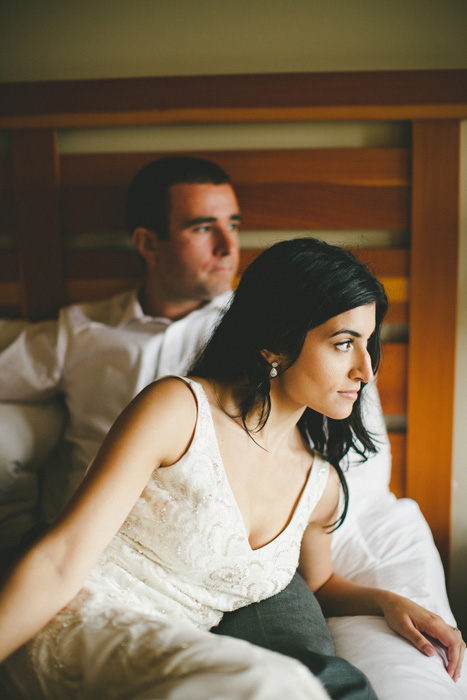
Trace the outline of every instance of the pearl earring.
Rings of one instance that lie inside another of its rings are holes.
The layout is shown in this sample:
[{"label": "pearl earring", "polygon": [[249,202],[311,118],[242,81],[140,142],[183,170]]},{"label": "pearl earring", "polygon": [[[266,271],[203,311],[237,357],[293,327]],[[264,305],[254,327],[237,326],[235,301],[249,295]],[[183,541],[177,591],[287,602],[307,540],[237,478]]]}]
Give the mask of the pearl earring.
[{"label": "pearl earring", "polygon": [[269,374],[270,378],[273,378],[277,376],[278,372],[276,368],[277,368],[279,363],[277,361],[273,361],[271,364],[271,368]]}]

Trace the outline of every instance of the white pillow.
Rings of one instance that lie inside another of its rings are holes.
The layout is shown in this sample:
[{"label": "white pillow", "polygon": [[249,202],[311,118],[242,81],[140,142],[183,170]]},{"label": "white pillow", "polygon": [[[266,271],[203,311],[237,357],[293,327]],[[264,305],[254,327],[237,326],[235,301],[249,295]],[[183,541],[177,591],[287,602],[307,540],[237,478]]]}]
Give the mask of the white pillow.
[{"label": "white pillow", "polygon": [[24,534],[38,522],[40,471],[45,461],[57,444],[63,429],[66,416],[65,409],[58,400],[44,403],[32,404],[9,402],[0,402],[0,550],[12,549],[17,546]]},{"label": "white pillow", "polygon": [[8,347],[29,324],[27,321],[22,320],[0,319],[0,350],[3,350]]},{"label": "white pillow", "polygon": [[[409,598],[443,617],[448,624],[455,625],[446,592],[443,567],[429,528],[417,504],[411,499],[396,499],[391,495],[380,504],[380,508],[356,517],[352,514],[341,529],[336,532],[333,539],[333,560],[336,573],[360,585],[387,589]],[[467,698],[467,675],[466,670],[458,684],[454,683],[445,670],[445,653],[442,647],[436,645],[437,653],[434,657],[426,657],[406,641],[391,631],[382,618],[369,616],[349,616],[329,618],[328,623],[338,654],[365,672],[372,684],[379,700],[409,699],[414,700],[459,700]]]}]

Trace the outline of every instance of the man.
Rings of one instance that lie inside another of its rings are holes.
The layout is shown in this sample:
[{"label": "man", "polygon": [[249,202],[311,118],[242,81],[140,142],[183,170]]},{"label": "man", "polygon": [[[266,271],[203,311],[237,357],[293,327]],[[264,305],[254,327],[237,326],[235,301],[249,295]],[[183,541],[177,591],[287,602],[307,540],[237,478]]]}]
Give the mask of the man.
[{"label": "man", "polygon": [[144,265],[144,279],[140,288],[103,301],[67,307],[60,312],[59,321],[28,325],[0,356],[0,400],[35,401],[62,394],[69,414],[65,435],[65,444],[70,455],[70,467],[57,473],[61,486],[54,490],[53,499],[46,497],[47,519],[54,517],[79,483],[112,423],[137,393],[157,377],[173,373],[182,374],[216,322],[219,313],[229,301],[231,284],[238,265],[239,253],[238,230],[240,222],[239,206],[227,174],[214,163],[196,158],[170,157],[152,162],[139,172],[130,185],[127,197],[127,221],[134,246]]},{"label": "man", "polygon": [[[238,264],[240,211],[234,191],[226,173],[214,163],[190,157],[169,157],[154,161],[138,172],[129,187],[127,198],[127,222],[134,246],[144,264],[144,277],[141,289],[123,293],[104,301],[75,305],[62,310],[58,321],[28,325],[0,356],[0,400],[32,401],[63,394],[69,416],[65,436],[71,455],[70,467],[55,474],[61,481],[59,491],[46,503],[47,519],[53,519],[79,483],[113,421],[136,394],[157,377],[169,374],[183,374],[230,299],[230,289]],[[271,599],[227,615],[216,632],[238,637],[297,658],[317,674],[333,697],[372,698],[372,692],[364,676],[346,662],[333,656],[333,644],[318,605],[303,580],[297,576],[285,591]]]},{"label": "man", "polygon": [[127,222],[136,249],[145,262],[145,276],[141,299],[144,312],[149,315],[166,318],[173,321],[184,317],[230,289],[238,265],[239,255],[238,229],[240,222],[239,206],[234,191],[226,174],[216,164],[199,159],[178,157],[159,160],[148,165],[137,174],[130,186],[127,199]]}]

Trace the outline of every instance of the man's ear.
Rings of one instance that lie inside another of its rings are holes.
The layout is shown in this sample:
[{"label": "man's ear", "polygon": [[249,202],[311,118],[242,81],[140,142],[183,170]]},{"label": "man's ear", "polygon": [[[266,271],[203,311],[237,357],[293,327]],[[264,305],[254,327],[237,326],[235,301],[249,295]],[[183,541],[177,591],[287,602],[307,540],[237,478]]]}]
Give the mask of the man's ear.
[{"label": "man's ear", "polygon": [[133,231],[132,238],[133,246],[145,261],[149,265],[154,264],[157,259],[159,247],[159,239],[154,232],[142,227],[138,227]]}]

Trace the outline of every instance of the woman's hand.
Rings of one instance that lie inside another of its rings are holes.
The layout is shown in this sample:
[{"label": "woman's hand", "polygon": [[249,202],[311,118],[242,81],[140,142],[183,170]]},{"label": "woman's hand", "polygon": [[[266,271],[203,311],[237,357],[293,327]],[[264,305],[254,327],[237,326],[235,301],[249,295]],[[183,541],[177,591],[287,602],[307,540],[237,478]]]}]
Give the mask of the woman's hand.
[{"label": "woman's hand", "polygon": [[435,655],[435,649],[430,639],[438,642],[446,648],[448,661],[447,671],[455,682],[459,678],[466,647],[459,630],[449,625],[438,615],[427,610],[411,600],[386,590],[361,586],[332,573],[328,580],[314,591],[326,617],[344,615],[383,615],[390,628],[410,642],[425,655],[430,656]]},{"label": "woman's hand", "polygon": [[449,625],[438,615],[427,610],[407,598],[385,591],[380,602],[386,622],[393,630],[412,643],[415,647],[428,656],[435,655],[435,650],[433,645],[426,636],[441,643],[447,650],[448,662],[447,671],[454,681],[458,680],[461,669],[466,647],[460,630]]}]

